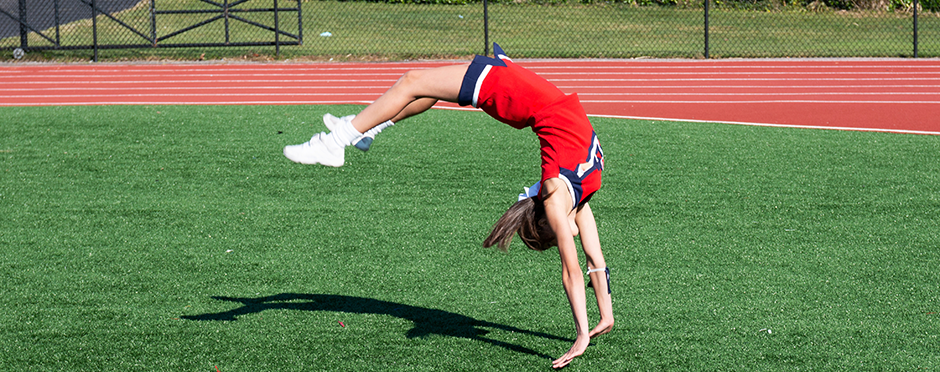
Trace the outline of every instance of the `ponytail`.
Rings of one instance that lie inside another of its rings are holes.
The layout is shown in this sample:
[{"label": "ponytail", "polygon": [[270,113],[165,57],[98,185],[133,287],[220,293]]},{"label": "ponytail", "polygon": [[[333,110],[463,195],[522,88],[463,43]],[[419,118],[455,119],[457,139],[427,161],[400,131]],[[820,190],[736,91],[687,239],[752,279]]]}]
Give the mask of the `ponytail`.
[{"label": "ponytail", "polygon": [[532,250],[543,251],[557,244],[556,236],[549,226],[542,201],[534,197],[521,200],[512,205],[500,218],[494,225],[490,234],[484,241],[483,246],[488,247],[497,245],[500,250],[507,251],[514,235],[518,234],[523,243]]}]

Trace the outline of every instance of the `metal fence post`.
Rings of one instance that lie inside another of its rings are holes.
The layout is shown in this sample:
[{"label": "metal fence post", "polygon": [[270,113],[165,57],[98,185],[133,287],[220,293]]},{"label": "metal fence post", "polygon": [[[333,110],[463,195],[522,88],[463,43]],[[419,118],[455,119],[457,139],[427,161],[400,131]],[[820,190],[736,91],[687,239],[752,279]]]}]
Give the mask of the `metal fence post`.
[{"label": "metal fence post", "polygon": [[224,28],[225,30],[225,43],[227,46],[230,42],[230,24],[229,9],[229,5],[228,0],[223,1]]},{"label": "metal fence post", "polygon": [[156,9],[155,0],[150,0],[150,7],[151,29],[151,34],[152,46],[157,48],[158,42],[157,34],[156,15]]},{"label": "metal fence post", "polygon": [[97,11],[96,0],[91,0],[92,14],[92,22],[93,44],[94,54],[93,61],[98,63],[99,57],[98,49],[97,26]]},{"label": "metal fence post", "polygon": [[296,0],[297,11],[298,17],[297,22],[298,20],[298,45],[303,45],[303,32],[302,13],[301,0]]},{"label": "metal fence post", "polygon": [[55,24],[56,36],[55,47],[61,47],[60,38],[60,14],[59,0],[54,0],[54,20]]},{"label": "metal fence post", "polygon": [[489,45],[488,17],[488,4],[487,0],[483,0],[483,5],[484,27],[484,56],[488,55]]},{"label": "metal fence post", "polygon": [[24,50],[24,51],[28,50],[28,40],[27,13],[26,0],[19,0],[19,19],[20,25],[19,29],[20,33],[20,48]]},{"label": "metal fence post", "polygon": [[918,15],[917,17],[918,0],[913,0],[913,58],[918,58]]},{"label": "metal fence post", "polygon": [[275,43],[276,59],[279,59],[280,55],[280,48],[279,37],[280,31],[279,27],[278,8],[278,1],[274,0],[274,21]]},{"label": "metal fence post", "polygon": [[710,59],[709,40],[709,0],[704,0],[704,59]]}]

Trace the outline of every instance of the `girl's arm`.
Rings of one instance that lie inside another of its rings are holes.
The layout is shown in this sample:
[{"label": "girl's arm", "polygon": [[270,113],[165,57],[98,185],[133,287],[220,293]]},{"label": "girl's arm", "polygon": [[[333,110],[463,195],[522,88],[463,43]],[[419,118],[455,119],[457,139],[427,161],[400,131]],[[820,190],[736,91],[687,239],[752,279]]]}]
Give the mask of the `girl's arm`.
[{"label": "girl's arm", "polygon": [[562,180],[556,178],[543,181],[542,193],[548,222],[556,236],[562,265],[562,282],[571,307],[572,314],[575,322],[577,337],[573,345],[566,354],[553,362],[553,368],[561,368],[570,363],[572,359],[584,353],[590,341],[589,330],[587,317],[584,281],[577,255],[577,251],[568,218],[568,213],[572,211],[572,201],[566,186]]},{"label": "girl's arm", "polygon": [[[592,212],[589,205],[585,204],[578,212],[575,217],[575,221],[580,231],[580,240],[590,269],[603,269],[607,267],[601,248],[597,226]],[[601,318],[597,325],[589,334],[592,338],[610,331],[614,324],[611,295],[608,287],[607,274],[603,271],[598,271],[590,274]]]}]

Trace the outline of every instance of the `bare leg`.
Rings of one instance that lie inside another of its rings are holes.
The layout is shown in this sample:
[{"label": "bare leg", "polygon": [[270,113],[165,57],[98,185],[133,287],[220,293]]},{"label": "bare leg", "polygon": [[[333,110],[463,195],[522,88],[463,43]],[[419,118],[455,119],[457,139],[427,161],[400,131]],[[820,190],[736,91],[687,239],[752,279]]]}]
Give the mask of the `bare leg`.
[{"label": "bare leg", "polygon": [[427,110],[438,100],[457,102],[460,89],[468,64],[463,64],[424,70],[413,70],[406,73],[385,93],[356,116],[352,122],[355,129],[362,133],[383,122],[404,116],[400,120]]},{"label": "bare leg", "polygon": [[284,156],[297,163],[308,164],[319,164],[336,167],[342,166],[345,162],[345,147],[363,141],[363,133],[387,121],[394,119],[400,120],[425,111],[439,100],[456,102],[469,64],[463,64],[424,70],[415,70],[405,73],[392,87],[349,122],[344,121],[331,129],[330,133],[321,133],[312,137],[310,141],[299,145],[285,146]]},{"label": "bare leg", "polygon": [[[421,113],[431,108],[439,100],[431,98],[419,98],[409,104],[397,115],[390,121],[386,121],[362,133],[362,136],[357,140],[353,142],[353,145],[360,150],[365,151],[369,150],[377,134],[389,127],[407,118]],[[335,128],[343,124],[343,120],[327,113],[324,117],[324,123],[331,131]],[[353,119],[356,116],[352,115]]]},{"label": "bare leg", "polygon": [[438,102],[438,99],[430,98],[419,98],[409,104],[391,120],[396,123],[408,118],[424,112],[432,107]]}]

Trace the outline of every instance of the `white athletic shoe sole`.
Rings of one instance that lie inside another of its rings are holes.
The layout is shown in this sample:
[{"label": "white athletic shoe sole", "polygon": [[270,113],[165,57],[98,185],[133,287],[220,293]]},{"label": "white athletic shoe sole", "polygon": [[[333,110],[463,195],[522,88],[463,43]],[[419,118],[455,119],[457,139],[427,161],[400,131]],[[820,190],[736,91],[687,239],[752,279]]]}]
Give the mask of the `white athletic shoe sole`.
[{"label": "white athletic shoe sole", "polygon": [[340,167],[344,165],[344,148],[337,148],[329,146],[321,139],[326,133],[319,133],[311,138],[311,140],[302,144],[286,146],[283,151],[284,155],[290,160],[296,163],[305,164],[319,164],[334,167]]}]

